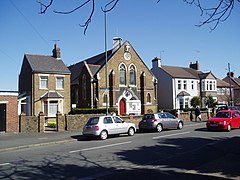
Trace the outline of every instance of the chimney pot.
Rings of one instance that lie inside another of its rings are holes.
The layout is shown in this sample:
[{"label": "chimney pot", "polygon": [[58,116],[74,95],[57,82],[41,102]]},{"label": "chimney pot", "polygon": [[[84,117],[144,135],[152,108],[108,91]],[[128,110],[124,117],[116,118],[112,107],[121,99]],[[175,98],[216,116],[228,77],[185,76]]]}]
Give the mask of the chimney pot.
[{"label": "chimney pot", "polygon": [[57,43],[54,44],[54,49],[52,50],[53,56],[53,57],[57,59],[61,59],[61,54],[60,49],[57,45]]},{"label": "chimney pot", "polygon": [[113,37],[113,44],[112,53],[113,53],[121,47],[122,43],[122,39],[119,37]]}]

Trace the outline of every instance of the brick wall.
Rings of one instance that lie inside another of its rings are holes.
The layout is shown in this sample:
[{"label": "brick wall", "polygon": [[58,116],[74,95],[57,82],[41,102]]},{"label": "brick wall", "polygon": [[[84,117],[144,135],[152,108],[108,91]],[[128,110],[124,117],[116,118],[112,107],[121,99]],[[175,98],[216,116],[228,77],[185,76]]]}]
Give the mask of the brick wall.
[{"label": "brick wall", "polygon": [[[92,117],[102,115],[104,114],[88,114],[68,115],[63,115],[60,113],[58,114],[57,115],[57,131],[79,131],[77,130],[82,131],[84,126],[89,118]],[[23,114],[19,116],[20,118],[20,132],[29,133],[44,132],[44,116],[40,114],[37,116],[27,116]],[[139,116],[122,116],[121,118],[126,122],[133,122],[138,129],[138,125],[139,121],[141,121],[142,117],[141,115]],[[185,122],[190,121],[190,112],[182,112],[177,116],[180,118]],[[209,116],[209,112],[205,111],[201,113],[202,119],[203,121],[208,120]],[[194,114],[193,113],[193,118],[195,118]]]},{"label": "brick wall", "polygon": [[6,104],[6,132],[17,132],[19,131],[18,120],[18,105],[17,101],[18,97],[18,93],[14,92],[0,92],[0,103],[2,104]]}]

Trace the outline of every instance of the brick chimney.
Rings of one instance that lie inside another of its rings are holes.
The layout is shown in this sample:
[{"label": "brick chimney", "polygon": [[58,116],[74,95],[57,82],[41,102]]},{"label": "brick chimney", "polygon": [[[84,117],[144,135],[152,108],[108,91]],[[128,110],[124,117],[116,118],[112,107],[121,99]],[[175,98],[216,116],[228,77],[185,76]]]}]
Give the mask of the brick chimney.
[{"label": "brick chimney", "polygon": [[161,59],[157,57],[155,57],[152,61],[152,68],[157,68],[161,67]]},{"label": "brick chimney", "polygon": [[234,77],[234,72],[229,72],[228,71],[227,76]]},{"label": "brick chimney", "polygon": [[122,39],[119,37],[114,37],[113,40],[113,44],[112,53],[113,53],[121,47],[122,43]]},{"label": "brick chimney", "polygon": [[200,67],[198,61],[197,61],[194,63],[191,62],[189,66],[191,68],[196,70],[200,70]]},{"label": "brick chimney", "polygon": [[61,59],[61,54],[60,49],[57,45],[57,43],[54,44],[54,49],[52,50],[53,56],[53,57],[57,59]]}]

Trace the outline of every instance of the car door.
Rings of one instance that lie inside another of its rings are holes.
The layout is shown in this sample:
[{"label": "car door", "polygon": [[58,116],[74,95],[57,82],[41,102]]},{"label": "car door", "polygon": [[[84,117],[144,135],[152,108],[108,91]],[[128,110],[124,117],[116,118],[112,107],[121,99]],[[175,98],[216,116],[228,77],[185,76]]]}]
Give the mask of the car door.
[{"label": "car door", "polygon": [[111,116],[106,116],[108,117],[104,117],[103,121],[104,125],[104,127],[108,132],[108,134],[116,134],[117,132],[116,131],[115,122],[114,124],[113,120]]},{"label": "car door", "polygon": [[172,128],[177,128],[178,124],[178,122],[177,118],[170,113],[167,112],[166,115],[168,120],[169,128],[174,129]]},{"label": "car door", "polygon": [[239,128],[240,126],[240,116],[238,112],[233,112],[232,115],[232,128]]},{"label": "car door", "polygon": [[161,123],[162,124],[164,129],[168,129],[170,125],[169,123],[169,119],[168,121],[166,114],[163,112],[161,113],[158,114],[158,115],[160,119]]},{"label": "car door", "polygon": [[126,125],[128,124],[124,123],[124,121],[122,119],[116,116],[113,116],[114,121],[116,129],[115,129],[118,134],[127,132],[127,130],[125,129],[127,129]]}]

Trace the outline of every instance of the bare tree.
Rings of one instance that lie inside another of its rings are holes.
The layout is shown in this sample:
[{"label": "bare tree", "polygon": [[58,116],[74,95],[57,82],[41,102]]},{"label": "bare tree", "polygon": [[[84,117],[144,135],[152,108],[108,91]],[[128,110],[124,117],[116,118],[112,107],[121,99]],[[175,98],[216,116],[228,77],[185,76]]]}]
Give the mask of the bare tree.
[{"label": "bare tree", "polygon": [[[95,9],[95,0],[85,0],[81,3],[75,8],[71,10],[67,11],[60,11],[56,10],[52,11],[55,13],[62,14],[70,14],[82,8],[86,5],[88,4],[92,4],[92,8],[90,14],[87,19],[82,26],[80,23],[80,26],[84,28],[84,34],[86,34],[86,30],[87,30],[90,23],[92,19]],[[48,2],[46,3],[44,3],[40,0],[38,0],[38,2],[40,5],[40,14],[45,14],[46,12],[49,8],[53,4],[54,0],[48,0]],[[104,12],[108,12],[112,10],[116,6],[119,1],[120,0],[112,0],[110,1],[105,6],[105,8],[101,7],[102,11]],[[106,7],[109,7],[107,10]]]},{"label": "bare tree", "polygon": [[[236,3],[240,3],[240,0],[218,0],[214,6],[210,7],[205,7],[202,2],[202,0],[182,0],[185,2],[190,5],[194,5],[193,4],[199,8],[201,12],[201,16],[206,16],[205,20],[196,25],[200,27],[206,24],[213,24],[213,27],[212,25],[211,30],[214,30],[219,24],[219,23],[223,22],[227,20],[231,14],[234,7]],[[213,3],[212,1],[211,3]]]},{"label": "bare tree", "polygon": [[[219,24],[219,23],[223,22],[227,20],[231,14],[234,7],[235,3],[240,3],[240,0],[216,0],[216,4],[212,7],[206,7],[202,4],[204,0],[184,0],[182,1],[190,5],[194,5],[198,7],[201,12],[201,16],[204,16],[205,20],[196,25],[200,27],[207,24],[213,24],[213,26],[209,29],[214,30]],[[60,11],[56,10],[52,11],[55,13],[62,14],[70,14],[76,11],[81,9],[88,4],[92,4],[92,6],[90,14],[84,23],[85,24],[79,25],[84,28],[84,34],[86,34],[86,32],[91,21],[96,7],[95,2],[95,0],[83,0],[77,7],[71,10],[67,11]],[[37,0],[40,5],[40,14],[42,14],[46,13],[49,8],[53,5],[54,0]],[[115,8],[115,7],[119,1],[120,0],[109,0],[109,4],[108,2],[105,6],[105,8],[101,7],[102,11],[104,12],[108,12]],[[158,3],[162,0],[158,0],[156,2]],[[107,10],[106,7],[110,7]],[[41,1],[46,1],[44,2]]]}]

